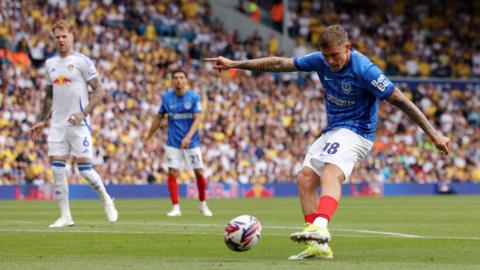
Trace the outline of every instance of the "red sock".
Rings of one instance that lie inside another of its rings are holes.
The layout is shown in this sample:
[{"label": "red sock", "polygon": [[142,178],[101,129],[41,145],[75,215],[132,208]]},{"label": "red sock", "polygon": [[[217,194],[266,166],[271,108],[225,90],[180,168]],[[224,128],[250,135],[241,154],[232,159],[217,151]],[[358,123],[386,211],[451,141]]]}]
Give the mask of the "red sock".
[{"label": "red sock", "polygon": [[330,221],[338,206],[338,201],[334,198],[330,196],[326,195],[320,197],[317,213],[317,217],[322,217]]},{"label": "red sock", "polygon": [[178,204],[178,188],[177,181],[176,177],[172,176],[168,176],[168,188],[172,204]]},{"label": "red sock", "polygon": [[312,213],[314,214],[310,214],[304,215],[305,222],[308,223],[312,224],[317,216],[317,213]]},{"label": "red sock", "polygon": [[197,178],[197,184],[199,196],[199,200],[201,201],[205,201],[206,197],[206,180],[204,176],[200,177],[202,178]]}]

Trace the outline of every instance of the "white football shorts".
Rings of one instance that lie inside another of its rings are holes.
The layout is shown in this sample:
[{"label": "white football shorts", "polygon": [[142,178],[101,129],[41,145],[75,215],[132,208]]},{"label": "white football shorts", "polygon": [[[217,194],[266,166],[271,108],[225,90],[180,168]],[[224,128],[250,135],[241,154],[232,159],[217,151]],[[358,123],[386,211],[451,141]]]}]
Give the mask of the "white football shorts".
[{"label": "white football shorts", "polygon": [[167,161],[166,162],[167,167],[176,169],[181,171],[186,165],[186,169],[190,170],[197,169],[203,169],[204,167],[202,156],[201,152],[200,147],[197,147],[189,149],[182,149],[176,148],[169,146],[165,146],[166,156]]},{"label": "white football shorts", "polygon": [[327,133],[321,135],[309,148],[303,163],[303,167],[308,167],[314,170],[316,174],[320,176],[325,163],[330,163],[339,167],[343,172],[345,176],[345,180],[348,180],[353,170],[355,163],[364,158],[369,152],[373,146],[373,142],[363,137],[348,129],[341,128],[328,131]]},{"label": "white football shorts", "polygon": [[85,125],[79,125],[75,126],[55,127],[50,127],[48,134],[48,156],[66,156],[71,155],[77,157],[88,158],[92,159],[93,155],[92,154],[92,139],[90,129]]}]

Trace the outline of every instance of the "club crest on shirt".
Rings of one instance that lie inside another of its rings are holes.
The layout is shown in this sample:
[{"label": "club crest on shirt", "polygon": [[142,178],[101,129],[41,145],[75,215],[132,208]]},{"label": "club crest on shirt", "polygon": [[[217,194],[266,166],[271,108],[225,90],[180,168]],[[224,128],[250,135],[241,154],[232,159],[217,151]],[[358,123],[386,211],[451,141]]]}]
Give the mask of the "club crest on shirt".
[{"label": "club crest on shirt", "polygon": [[351,91],[351,85],[346,81],[342,81],[342,86],[341,84],[342,90],[345,94],[349,94]]},{"label": "club crest on shirt", "polygon": [[184,104],[184,108],[188,110],[192,108],[192,103],[190,102],[185,102]]},{"label": "club crest on shirt", "polygon": [[72,71],[74,69],[74,65],[73,64],[69,64],[71,65],[67,65],[69,66],[67,67],[69,71]]}]

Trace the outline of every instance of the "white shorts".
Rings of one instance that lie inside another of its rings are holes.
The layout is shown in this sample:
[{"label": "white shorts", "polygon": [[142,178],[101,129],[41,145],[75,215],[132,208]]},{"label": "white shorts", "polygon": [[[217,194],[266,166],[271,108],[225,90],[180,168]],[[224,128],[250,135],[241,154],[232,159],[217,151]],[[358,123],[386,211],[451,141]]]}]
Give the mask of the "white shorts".
[{"label": "white shorts", "polygon": [[200,147],[197,147],[189,149],[182,149],[176,148],[169,146],[165,146],[166,156],[167,161],[166,164],[168,168],[173,168],[178,170],[182,170],[186,165],[186,169],[190,170],[197,169],[203,169],[204,167],[203,161],[201,153]]},{"label": "white shorts", "polygon": [[354,167],[355,163],[364,158],[372,148],[373,142],[370,141],[348,129],[342,128],[329,131],[327,133],[323,134],[310,146],[303,163],[303,167],[308,167],[314,170],[316,174],[320,176],[324,163],[330,163],[336,165],[342,170],[345,176],[345,180],[348,180]]},{"label": "white shorts", "polygon": [[88,158],[92,159],[92,142],[91,133],[88,127],[84,125],[80,125],[76,126],[56,127],[50,127],[48,134],[48,156],[66,156],[71,155],[77,157]]}]

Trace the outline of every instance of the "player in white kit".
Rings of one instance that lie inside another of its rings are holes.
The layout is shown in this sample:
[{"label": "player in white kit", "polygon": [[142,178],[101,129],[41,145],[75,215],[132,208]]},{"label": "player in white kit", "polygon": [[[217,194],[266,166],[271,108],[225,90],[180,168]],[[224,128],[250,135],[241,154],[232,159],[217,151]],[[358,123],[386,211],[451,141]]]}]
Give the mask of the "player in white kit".
[{"label": "player in white kit", "polygon": [[[69,205],[69,192],[65,172],[65,164],[69,155],[74,156],[80,173],[90,184],[104,201],[104,208],[109,222],[116,222],[118,218],[118,213],[110,196],[107,192],[102,180],[98,173],[92,167],[92,144],[90,115],[95,107],[100,103],[105,93],[97,71],[91,60],[84,55],[73,52],[73,28],[63,20],[59,20],[52,28],[57,50],[59,55],[48,59],[45,64],[46,74],[47,92],[42,104],[42,109],[37,119],[37,123],[31,127],[32,138],[36,140],[41,133],[43,128],[47,126],[49,116],[51,115],[50,127],[48,135],[48,154],[51,160],[52,169],[55,185],[55,192],[61,215],[59,219],[48,227],[57,228],[74,225]],[[91,100],[89,100],[88,85],[92,88]]]}]

